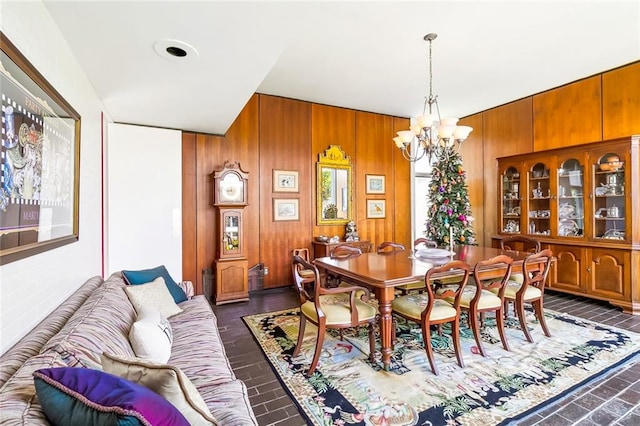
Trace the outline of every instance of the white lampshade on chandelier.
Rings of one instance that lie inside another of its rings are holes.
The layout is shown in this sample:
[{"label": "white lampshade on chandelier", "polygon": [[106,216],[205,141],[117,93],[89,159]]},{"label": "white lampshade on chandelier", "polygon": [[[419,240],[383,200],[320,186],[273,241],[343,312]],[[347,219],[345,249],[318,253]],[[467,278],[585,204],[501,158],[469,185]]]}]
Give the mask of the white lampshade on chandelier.
[{"label": "white lampshade on chandelier", "polygon": [[[457,125],[458,118],[449,118],[441,119],[438,105],[437,96],[433,96],[432,55],[432,41],[437,38],[437,34],[430,33],[424,36],[424,40],[429,42],[429,94],[425,101],[422,115],[413,119],[414,124],[407,130],[397,132],[397,136],[393,138],[396,145],[402,152],[405,159],[414,162],[422,158],[427,154],[430,161],[433,156],[440,158],[447,155],[448,150],[457,143],[457,150],[473,129],[468,126],[461,126]],[[434,104],[437,113],[435,117],[432,111]]]}]

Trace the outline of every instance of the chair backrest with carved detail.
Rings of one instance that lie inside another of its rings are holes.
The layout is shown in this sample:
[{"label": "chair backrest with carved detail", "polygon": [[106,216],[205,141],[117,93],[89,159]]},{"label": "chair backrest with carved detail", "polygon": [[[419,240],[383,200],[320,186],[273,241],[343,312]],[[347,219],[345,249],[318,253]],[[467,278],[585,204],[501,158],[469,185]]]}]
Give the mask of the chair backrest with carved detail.
[{"label": "chair backrest with carved detail", "polygon": [[[454,298],[454,307],[459,311],[460,298],[469,279],[470,271],[470,267],[466,262],[459,260],[454,260],[440,266],[433,267],[426,272],[425,277],[425,287],[429,296],[428,300]],[[449,278],[446,285],[436,292],[432,287],[434,281],[439,278],[433,275],[450,271],[456,271],[460,273]],[[431,301],[429,304],[432,305]]]},{"label": "chair backrest with carved detail", "polygon": [[420,237],[422,238],[417,238],[414,242],[414,249],[419,250],[417,249],[426,248],[437,248],[438,244],[434,241],[429,240],[426,238]]},{"label": "chair backrest with carved detail", "polygon": [[[500,247],[502,250],[521,251],[536,253],[541,250],[541,242],[533,238],[522,235],[514,235],[516,236],[507,237],[500,240]],[[520,246],[523,249],[519,250]]]},{"label": "chair backrest with carved detail", "polygon": [[[476,287],[476,300],[480,297],[480,290],[484,289],[497,291],[500,298],[503,299],[504,291],[511,274],[513,263],[513,259],[506,255],[499,255],[487,260],[478,262],[475,266],[473,276]],[[502,276],[496,277],[498,273]]]},{"label": "chair backrest with carved detail", "polygon": [[[537,253],[533,253],[525,258],[522,265],[522,272],[524,276],[524,280],[521,291],[525,291],[527,286],[537,287],[542,292],[544,292],[545,283],[553,257],[553,253],[550,249],[546,249]],[[532,264],[537,264],[537,268],[533,270],[530,269]]]},{"label": "chair backrest with carved detail", "polygon": [[340,244],[333,249],[330,253],[330,258],[335,259],[346,259],[361,255],[363,251],[359,248],[346,244]]},{"label": "chair backrest with carved detail", "polygon": [[377,247],[377,253],[380,254],[387,254],[392,253],[396,251],[404,251],[405,247],[401,244],[387,241],[382,243]]}]

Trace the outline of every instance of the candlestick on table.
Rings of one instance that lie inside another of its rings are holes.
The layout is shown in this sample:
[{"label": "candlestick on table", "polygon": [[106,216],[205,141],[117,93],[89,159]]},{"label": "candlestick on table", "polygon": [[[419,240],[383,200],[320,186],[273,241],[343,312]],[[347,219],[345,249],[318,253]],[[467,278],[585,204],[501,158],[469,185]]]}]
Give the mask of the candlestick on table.
[{"label": "candlestick on table", "polygon": [[449,241],[450,251],[453,251],[453,228],[451,226],[449,227],[450,235]]}]

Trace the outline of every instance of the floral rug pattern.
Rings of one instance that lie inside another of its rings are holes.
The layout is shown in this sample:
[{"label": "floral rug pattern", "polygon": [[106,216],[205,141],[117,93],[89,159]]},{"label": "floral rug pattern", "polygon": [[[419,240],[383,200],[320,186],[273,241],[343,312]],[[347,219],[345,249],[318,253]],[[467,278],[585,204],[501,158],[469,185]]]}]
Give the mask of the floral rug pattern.
[{"label": "floral rug pattern", "polygon": [[487,357],[479,355],[472,333],[463,321],[461,340],[465,369],[457,365],[448,329],[444,327],[442,337],[434,330],[432,339],[439,376],[433,376],[424,350],[420,328],[415,324],[396,317],[396,337],[391,371],[382,370],[380,351],[376,351],[376,362],[372,366],[367,357],[369,347],[366,328],[345,330],[341,341],[338,332],[332,330],[327,333],[317,370],[309,378],[305,374],[312,359],[317,329],[308,322],[302,349],[298,357],[292,357],[299,329],[298,309],[246,316],[244,320],[260,345],[278,377],[313,425],[482,425],[507,424],[566,394],[575,388],[640,353],[640,335],[619,329],[546,310],[546,318],[552,337],[546,338],[534,316],[529,312],[528,324],[535,343],[526,342],[516,319],[507,320],[507,337],[511,351],[504,351],[493,318],[488,317],[482,335]]}]

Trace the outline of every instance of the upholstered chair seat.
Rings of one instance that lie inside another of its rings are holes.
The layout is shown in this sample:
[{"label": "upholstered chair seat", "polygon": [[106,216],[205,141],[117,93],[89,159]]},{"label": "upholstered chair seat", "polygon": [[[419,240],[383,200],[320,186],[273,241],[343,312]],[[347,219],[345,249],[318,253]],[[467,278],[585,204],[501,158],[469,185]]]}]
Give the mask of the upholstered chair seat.
[{"label": "upholstered chair seat", "polygon": [[[323,295],[319,297],[321,310],[326,314],[326,325],[331,325],[349,323],[351,319],[351,310],[350,308],[349,293],[337,295]],[[366,321],[375,318],[378,312],[375,307],[360,300],[356,300],[355,304],[358,315],[359,321]],[[315,303],[312,301],[307,301],[300,307],[303,314],[313,321],[318,321]]]},{"label": "upholstered chair seat", "polygon": [[[393,299],[392,306],[393,311],[405,317],[409,317],[417,322],[421,322],[421,315],[428,303],[429,296],[426,294],[411,294]],[[430,320],[438,320],[451,317],[456,315],[456,311],[452,304],[446,301],[436,299],[430,315]]]}]

